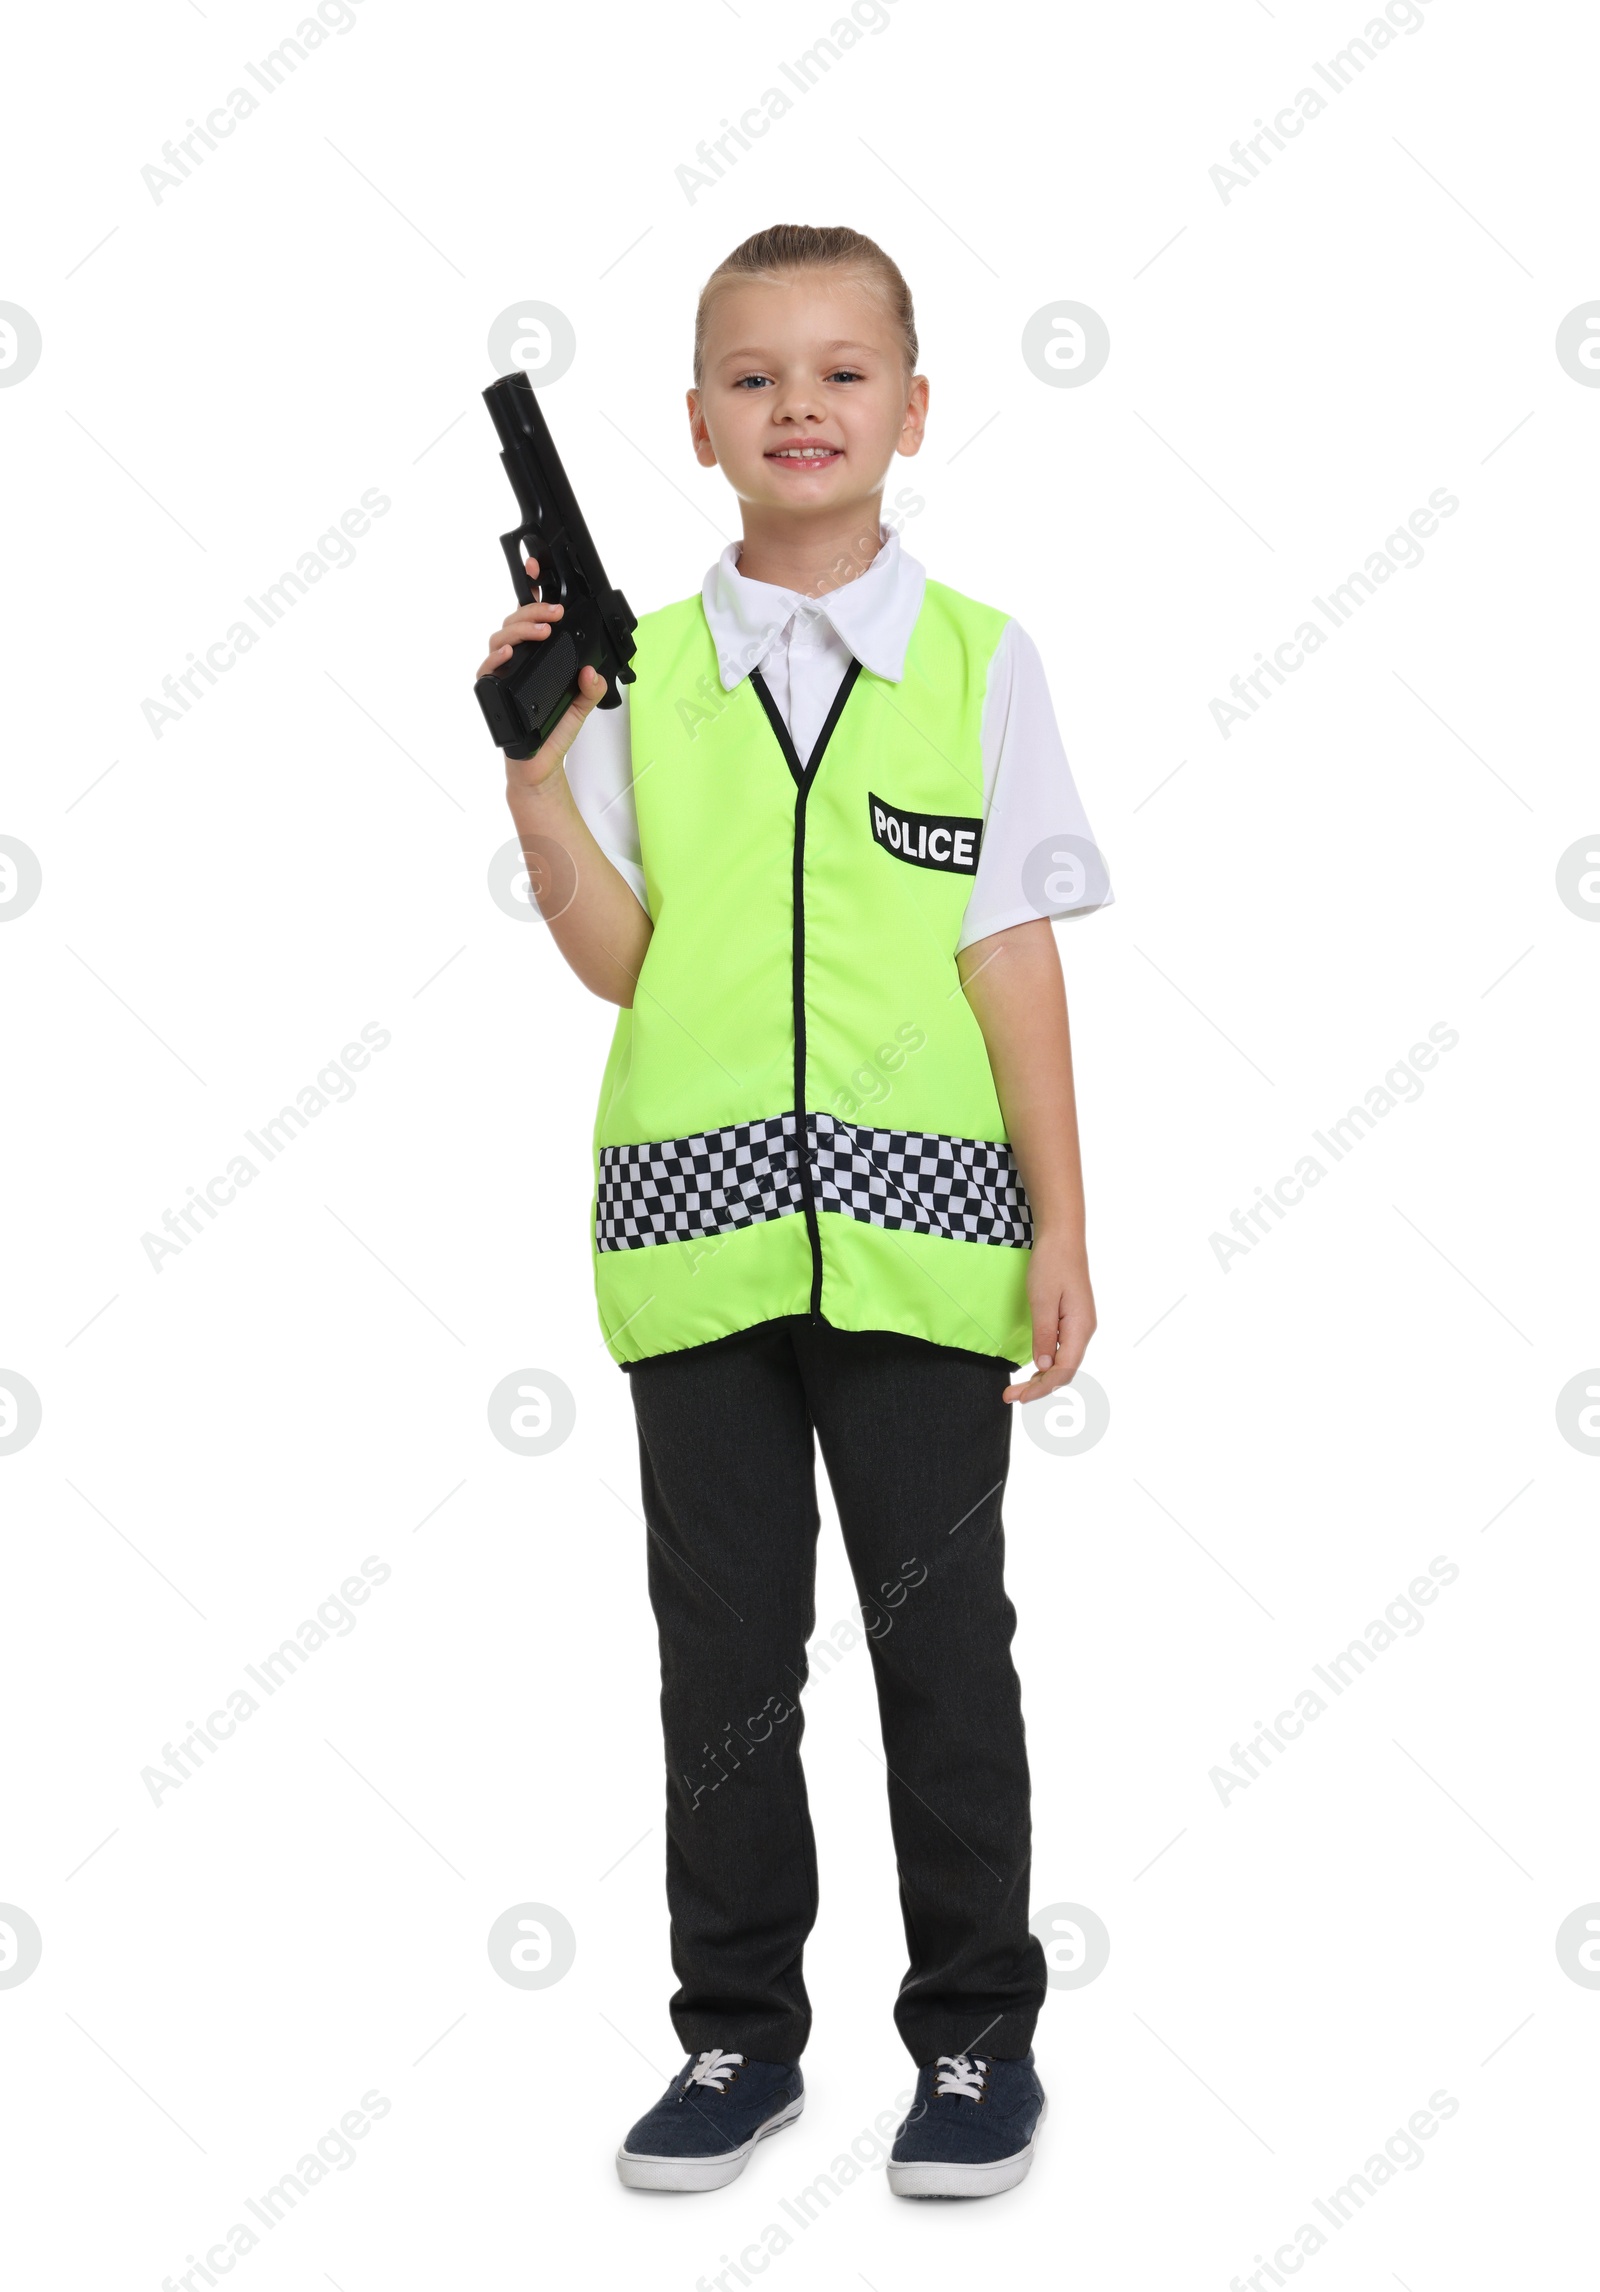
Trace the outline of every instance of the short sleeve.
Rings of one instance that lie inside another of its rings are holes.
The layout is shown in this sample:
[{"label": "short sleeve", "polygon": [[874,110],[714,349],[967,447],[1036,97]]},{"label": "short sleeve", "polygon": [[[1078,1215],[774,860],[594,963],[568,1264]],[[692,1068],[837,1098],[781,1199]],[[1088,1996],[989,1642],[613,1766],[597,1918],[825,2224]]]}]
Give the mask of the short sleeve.
[{"label": "short sleeve", "polygon": [[628,687],[620,685],[621,705],[612,709],[594,708],[577,734],[564,762],[568,781],[577,808],[604,854],[629,884],[647,915],[649,908],[633,790]]},{"label": "short sleeve", "polygon": [[1058,730],[1043,663],[1036,647],[1017,622],[1008,620],[991,661],[982,722],[985,810],[979,860],[957,950],[997,932],[1031,920],[1084,914],[1114,903],[1106,866],[1084,810]]}]

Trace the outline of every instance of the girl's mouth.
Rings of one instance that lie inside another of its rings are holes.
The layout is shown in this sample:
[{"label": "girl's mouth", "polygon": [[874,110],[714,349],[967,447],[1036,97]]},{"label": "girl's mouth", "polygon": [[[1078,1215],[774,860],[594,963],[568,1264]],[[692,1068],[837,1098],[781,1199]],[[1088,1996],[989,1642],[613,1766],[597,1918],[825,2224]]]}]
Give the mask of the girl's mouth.
[{"label": "girl's mouth", "polygon": [[803,447],[787,447],[768,451],[764,458],[781,466],[804,471],[820,469],[832,466],[845,457],[841,447],[814,444]]}]

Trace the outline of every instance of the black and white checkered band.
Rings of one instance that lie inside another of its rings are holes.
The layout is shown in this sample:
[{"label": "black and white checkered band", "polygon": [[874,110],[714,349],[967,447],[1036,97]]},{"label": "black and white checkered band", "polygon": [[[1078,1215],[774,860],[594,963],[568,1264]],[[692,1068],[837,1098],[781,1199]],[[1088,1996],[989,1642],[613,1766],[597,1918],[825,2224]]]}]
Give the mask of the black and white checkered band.
[{"label": "black and white checkered band", "polygon": [[[824,1111],[806,1116],[807,1146],[817,1207],[884,1228],[1012,1247],[1028,1247],[1032,1239],[1031,1213],[1009,1144],[847,1125]],[[675,1140],[601,1148],[595,1238],[602,1252],[727,1233],[804,1209],[793,1111]]]},{"label": "black and white checkered band", "polygon": [[818,1206],[888,1229],[914,1231],[981,1243],[1027,1248],[1031,1241],[1031,1216],[1012,1148],[1007,1144],[930,1134],[870,1129],[840,1122],[825,1112],[808,1116]]},{"label": "black and white checkered band", "polygon": [[803,1208],[793,1112],[672,1140],[601,1148],[595,1236],[599,1250],[631,1249],[741,1229]]}]

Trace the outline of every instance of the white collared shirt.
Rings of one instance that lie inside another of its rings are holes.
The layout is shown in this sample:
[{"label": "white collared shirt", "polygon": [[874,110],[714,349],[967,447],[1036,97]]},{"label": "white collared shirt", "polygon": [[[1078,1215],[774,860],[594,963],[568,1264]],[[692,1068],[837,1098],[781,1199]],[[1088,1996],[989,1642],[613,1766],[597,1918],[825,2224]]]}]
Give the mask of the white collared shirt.
[{"label": "white collared shirt", "polygon": [[[958,949],[1021,922],[1088,912],[1114,901],[1057,729],[1041,657],[1016,620],[1007,620],[990,664],[981,723],[982,788],[973,791],[985,825]],[[877,677],[898,683],[925,589],[925,569],[902,549],[898,531],[880,526],[881,548],[862,575],[819,598],[745,577],[738,569],[739,541],[730,544],[706,574],[701,595],[724,690],[731,690],[757,666],[802,760],[809,756],[852,658]],[[632,786],[627,685],[619,708],[593,711],[568,752],[566,768],[575,803],[598,843],[649,912]]]}]

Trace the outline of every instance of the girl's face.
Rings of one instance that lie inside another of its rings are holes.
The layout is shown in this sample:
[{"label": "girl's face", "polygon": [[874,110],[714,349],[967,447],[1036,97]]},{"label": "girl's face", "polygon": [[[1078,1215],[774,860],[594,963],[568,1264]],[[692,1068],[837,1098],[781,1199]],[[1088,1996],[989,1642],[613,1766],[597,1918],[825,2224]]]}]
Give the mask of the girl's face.
[{"label": "girl's face", "polygon": [[779,283],[744,281],[720,290],[708,314],[702,386],[687,393],[692,439],[701,465],[720,466],[742,502],[806,515],[836,514],[878,496],[894,453],[914,454],[921,445],[928,399],[926,378],[906,378],[901,341],[880,292],[843,272],[819,269]]}]

